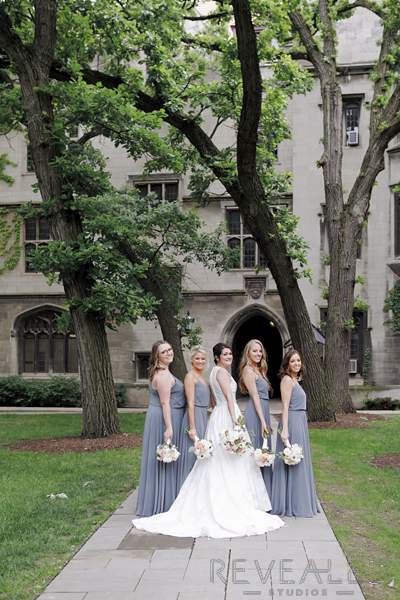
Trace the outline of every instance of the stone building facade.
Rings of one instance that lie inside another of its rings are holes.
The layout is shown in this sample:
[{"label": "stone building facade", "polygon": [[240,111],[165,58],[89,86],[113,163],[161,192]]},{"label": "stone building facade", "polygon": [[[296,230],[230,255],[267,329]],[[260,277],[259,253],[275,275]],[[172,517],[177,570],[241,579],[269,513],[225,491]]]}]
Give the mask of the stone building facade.
[{"label": "stone building facade", "polygon": [[[275,284],[254,242],[241,223],[239,213],[223,189],[215,186],[209,205],[197,209],[210,229],[225,221],[227,229],[227,244],[240,247],[240,265],[220,276],[197,265],[187,266],[184,287],[185,308],[203,329],[203,344],[209,348],[218,341],[230,342],[237,358],[248,338],[258,337],[265,343],[270,358],[270,375],[273,386],[277,387],[276,375],[284,348],[291,343]],[[400,139],[393,142],[385,157],[385,169],[380,175],[374,189],[369,220],[364,232],[356,271],[365,278],[365,284],[356,286],[356,294],[370,306],[367,311],[356,311],[349,370],[352,382],[360,380],[367,350],[371,355],[371,379],[378,384],[400,384],[400,337],[393,333],[384,310],[384,298],[400,273],[400,197],[395,190],[400,183]],[[61,337],[52,331],[52,314],[63,309],[63,289],[57,285],[49,286],[42,275],[30,272],[29,251],[32,246],[46,242],[48,235],[45,223],[31,221],[21,227],[22,252],[17,267],[0,275],[0,375],[20,373],[27,377],[44,377],[56,372],[69,372],[74,375],[77,369],[74,337],[72,332]],[[279,200],[290,207],[300,217],[299,230],[310,246],[309,261],[314,281],[301,280],[301,285],[313,323],[318,329],[324,316],[323,290],[326,286],[329,268],[326,264],[327,244],[325,229],[322,171],[315,166],[321,155],[322,117],[319,87],[316,83],[311,92],[291,100],[287,115],[293,136],[278,148],[277,167],[293,172],[293,186],[290,194]],[[343,167],[345,187],[349,189],[358,171],[367,142],[369,113],[366,106],[372,95],[371,68],[377,54],[376,40],[379,33],[377,20],[367,11],[358,11],[353,18],[340,24],[338,57],[342,75],[345,144]],[[115,380],[130,385],[130,398],[137,404],[146,403],[146,363],[151,344],[161,336],[153,322],[141,321],[134,325],[127,324],[109,337]],[[106,139],[98,138],[95,142],[107,158],[113,182],[119,189],[130,183],[147,187],[167,200],[176,197],[187,207],[192,206],[187,179],[178,177],[172,173],[154,174],[146,179],[142,179],[143,161],[134,162],[120,149],[116,149]],[[8,210],[26,201],[41,202],[32,189],[35,178],[30,168],[25,139],[17,133],[0,140],[0,153],[6,152],[15,166],[9,169],[15,181],[11,188],[0,182],[0,206]],[[221,129],[219,143],[226,144],[232,132]]]}]

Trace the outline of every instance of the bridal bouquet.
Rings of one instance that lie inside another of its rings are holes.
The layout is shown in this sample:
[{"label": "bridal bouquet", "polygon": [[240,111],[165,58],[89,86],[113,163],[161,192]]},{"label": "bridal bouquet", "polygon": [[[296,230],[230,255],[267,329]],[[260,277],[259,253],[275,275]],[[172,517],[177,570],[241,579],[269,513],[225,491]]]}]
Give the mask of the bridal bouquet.
[{"label": "bridal bouquet", "polygon": [[289,444],[283,451],[279,453],[279,457],[283,460],[284,463],[290,466],[299,464],[304,457],[303,453],[303,449],[300,445],[295,443],[296,444]]},{"label": "bridal bouquet", "polygon": [[176,461],[180,455],[180,453],[177,449],[175,445],[172,445],[170,439],[166,442],[158,445],[156,453],[157,460],[164,463],[168,463]]},{"label": "bridal bouquet", "polygon": [[239,417],[235,425],[231,431],[227,429],[221,432],[220,435],[221,443],[226,451],[231,454],[242,455],[254,449],[250,441],[243,417]]},{"label": "bridal bouquet", "polygon": [[275,458],[275,454],[269,449],[268,444],[268,436],[270,432],[268,428],[265,428],[262,435],[263,439],[262,447],[255,450],[254,453],[254,457],[256,464],[260,467],[270,467],[273,465]]},{"label": "bridal bouquet", "polygon": [[211,441],[204,439],[200,439],[196,437],[195,439],[194,446],[189,449],[189,451],[194,453],[198,460],[206,459],[211,457],[213,452],[213,444]]}]

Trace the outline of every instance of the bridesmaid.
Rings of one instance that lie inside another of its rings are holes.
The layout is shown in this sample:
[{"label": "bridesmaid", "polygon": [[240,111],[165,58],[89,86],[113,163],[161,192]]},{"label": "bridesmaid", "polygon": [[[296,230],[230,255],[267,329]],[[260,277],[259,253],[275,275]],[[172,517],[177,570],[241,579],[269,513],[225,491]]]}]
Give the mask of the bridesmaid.
[{"label": "bridesmaid", "polygon": [[203,376],[203,372],[207,364],[207,353],[205,349],[201,347],[195,347],[191,353],[191,360],[192,368],[185,377],[184,386],[187,404],[187,409],[182,423],[180,449],[181,454],[179,461],[178,491],[197,460],[194,453],[188,451],[197,437],[200,439],[204,438],[208,419],[208,408],[210,404],[210,388]]},{"label": "bridesmaid", "polygon": [[171,463],[163,463],[157,460],[156,455],[157,445],[170,440],[176,445],[183,419],[185,404],[184,390],[182,382],[171,374],[169,367],[173,360],[173,349],[167,341],[157,341],[152,348],[149,371],[149,406],[147,411],[143,436],[141,466],[139,489],[136,513],[139,516],[148,516],[167,511],[177,496],[178,461]]},{"label": "bridesmaid", "polygon": [[282,421],[280,425],[281,433],[277,440],[276,452],[281,452],[288,443],[296,443],[302,446],[304,458],[298,465],[286,466],[281,459],[277,458],[274,465],[273,487],[271,500],[272,504],[272,513],[280,516],[303,517],[312,517],[319,511],[313,475],[307,420],[306,405],[306,395],[298,380],[303,378],[303,365],[299,351],[291,350],[284,356],[280,372],[281,380],[282,414]]},{"label": "bridesmaid", "polygon": [[[255,448],[261,448],[264,440],[262,434],[267,425],[271,429],[269,402],[269,389],[270,385],[266,375],[268,369],[266,352],[262,343],[258,340],[252,339],[246,345],[243,352],[240,364],[240,372],[239,387],[242,393],[249,395],[245,416],[246,422],[246,426],[252,439],[252,442]],[[263,467],[261,470],[268,494],[271,499],[272,492],[272,477],[273,475],[271,467]],[[271,435],[268,435],[268,447],[271,448]]]}]

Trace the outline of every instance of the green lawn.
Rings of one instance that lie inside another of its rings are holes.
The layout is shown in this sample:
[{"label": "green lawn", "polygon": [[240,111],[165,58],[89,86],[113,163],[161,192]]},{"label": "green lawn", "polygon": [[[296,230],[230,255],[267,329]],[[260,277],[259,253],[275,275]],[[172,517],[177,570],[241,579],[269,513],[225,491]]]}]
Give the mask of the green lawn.
[{"label": "green lawn", "polygon": [[[121,502],[138,482],[140,449],[127,449],[76,454],[72,453],[61,455],[10,451],[5,444],[16,440],[49,437],[57,437],[80,434],[81,415],[0,415],[0,600],[33,600],[69,558]],[[144,414],[122,414],[121,419],[123,431],[142,432],[144,420]],[[65,492],[69,500],[50,501],[45,495],[52,493]]]},{"label": "green lawn", "polygon": [[[400,470],[389,468],[378,468],[370,464],[370,460],[377,455],[388,453],[400,453],[400,417],[391,417],[383,421],[372,421],[367,429],[330,430],[311,429],[314,469],[317,482],[318,493],[331,524],[353,568],[367,599],[380,600],[400,598]],[[395,588],[388,588],[388,582],[395,580]]]}]

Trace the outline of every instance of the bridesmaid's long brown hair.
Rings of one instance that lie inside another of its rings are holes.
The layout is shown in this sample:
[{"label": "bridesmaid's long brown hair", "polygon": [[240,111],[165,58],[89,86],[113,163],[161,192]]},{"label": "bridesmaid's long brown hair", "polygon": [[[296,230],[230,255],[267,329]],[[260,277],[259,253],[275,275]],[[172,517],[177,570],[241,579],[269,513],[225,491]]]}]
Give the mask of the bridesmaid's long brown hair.
[{"label": "bridesmaid's long brown hair", "polygon": [[290,359],[296,354],[298,355],[301,361],[301,368],[298,374],[298,379],[303,381],[305,370],[302,356],[299,351],[295,349],[290,349],[285,355],[282,361],[280,369],[278,375],[281,379],[286,375],[292,376],[289,365]]}]

